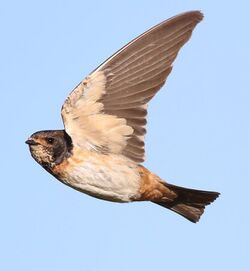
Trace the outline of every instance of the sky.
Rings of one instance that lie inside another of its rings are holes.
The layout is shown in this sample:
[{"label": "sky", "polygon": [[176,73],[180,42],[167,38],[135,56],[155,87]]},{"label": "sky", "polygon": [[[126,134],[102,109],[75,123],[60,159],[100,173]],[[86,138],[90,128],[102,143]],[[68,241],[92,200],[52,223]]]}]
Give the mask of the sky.
[{"label": "sky", "polygon": [[[0,163],[2,170],[0,204],[1,219],[0,228],[0,270],[10,271],[79,270],[97,271],[158,270],[228,270],[249,270],[250,232],[249,192],[250,188],[250,95],[249,12],[250,4],[246,1],[168,1],[164,0],[144,1],[27,1],[2,1],[0,5],[1,14],[0,19],[1,34],[0,53],[1,107],[1,150]],[[218,191],[222,194],[206,211],[198,224],[194,224],[159,206],[147,203],[118,204],[95,199],[78,192],[62,184],[40,167],[31,157],[27,146],[23,143],[34,131],[63,128],[60,113],[61,106],[69,93],[83,78],[108,57],[132,39],[161,21],[182,12],[191,10],[201,10],[206,18],[197,26],[192,37],[179,54],[166,84],[150,103],[146,141],[146,160],[144,165],[165,180],[178,185],[200,189]]]}]

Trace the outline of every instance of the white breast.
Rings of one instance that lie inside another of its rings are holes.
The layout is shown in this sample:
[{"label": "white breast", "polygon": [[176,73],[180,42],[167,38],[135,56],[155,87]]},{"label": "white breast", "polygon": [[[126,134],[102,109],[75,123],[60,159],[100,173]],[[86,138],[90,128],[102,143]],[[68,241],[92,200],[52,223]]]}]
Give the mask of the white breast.
[{"label": "white breast", "polygon": [[66,184],[82,192],[97,198],[111,201],[122,202],[128,202],[138,197],[138,193],[140,186],[140,178],[136,164],[124,157],[117,155],[106,155],[94,153],[92,151],[91,155],[81,155],[82,158],[80,162],[79,161],[75,162],[73,158],[69,158],[70,167],[68,167],[67,172],[62,180]]}]

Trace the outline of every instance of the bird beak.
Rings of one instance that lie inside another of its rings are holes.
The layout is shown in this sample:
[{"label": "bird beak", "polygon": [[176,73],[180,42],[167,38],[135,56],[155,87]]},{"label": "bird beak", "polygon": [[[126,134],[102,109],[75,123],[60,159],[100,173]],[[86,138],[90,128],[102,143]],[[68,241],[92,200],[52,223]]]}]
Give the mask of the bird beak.
[{"label": "bird beak", "polygon": [[26,144],[31,145],[37,145],[38,143],[33,139],[31,138],[27,138],[29,139],[25,141]]}]

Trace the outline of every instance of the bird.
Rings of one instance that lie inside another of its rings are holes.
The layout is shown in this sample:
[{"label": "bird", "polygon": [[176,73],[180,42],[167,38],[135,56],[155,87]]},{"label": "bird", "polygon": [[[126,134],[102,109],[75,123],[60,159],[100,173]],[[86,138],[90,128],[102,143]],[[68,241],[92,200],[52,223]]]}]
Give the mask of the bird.
[{"label": "bird", "polygon": [[115,53],[100,65],[75,87],[66,99],[61,109],[61,114],[64,126],[64,130],[45,130],[33,133],[26,141],[29,146],[32,157],[47,171],[64,184],[76,190],[96,198],[113,202],[125,203],[146,201],[154,203],[173,211],[194,223],[198,222],[206,207],[218,197],[220,193],[193,189],[174,185],[162,179],[141,164],[144,162],[145,148],[146,121],[148,103],[161,88],[164,84],[172,69],[173,63],[180,49],[190,38],[195,27],[203,18],[203,14],[199,11],[188,11],[166,20],[153,27],[130,42]]}]

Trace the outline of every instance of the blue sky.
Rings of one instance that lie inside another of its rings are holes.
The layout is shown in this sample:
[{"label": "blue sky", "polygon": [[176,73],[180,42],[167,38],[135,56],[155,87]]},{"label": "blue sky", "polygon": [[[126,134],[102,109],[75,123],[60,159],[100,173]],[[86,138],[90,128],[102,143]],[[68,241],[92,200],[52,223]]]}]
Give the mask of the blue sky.
[{"label": "blue sky", "polygon": [[[1,166],[2,170],[0,203],[1,215],[0,238],[0,270],[86,270],[90,271],[119,270],[245,270],[249,270],[250,232],[249,198],[250,182],[250,116],[249,65],[250,61],[249,6],[247,1],[180,1],[155,0],[151,1],[44,1],[6,1],[1,3],[0,23],[1,27],[0,61],[1,85]],[[221,197],[209,207],[199,223],[193,224],[159,206],[148,203],[126,204],[115,204],[94,199],[68,188],[57,181],[33,161],[24,142],[31,133],[44,129],[59,129],[63,127],[59,111],[64,100],[73,87],[99,64],[126,43],[149,28],[165,19],[182,12],[195,9],[201,10],[205,16],[204,21],[198,25],[191,40],[179,54],[167,83],[150,104],[146,142],[147,159],[144,165],[169,182],[184,186],[221,192]]]}]

